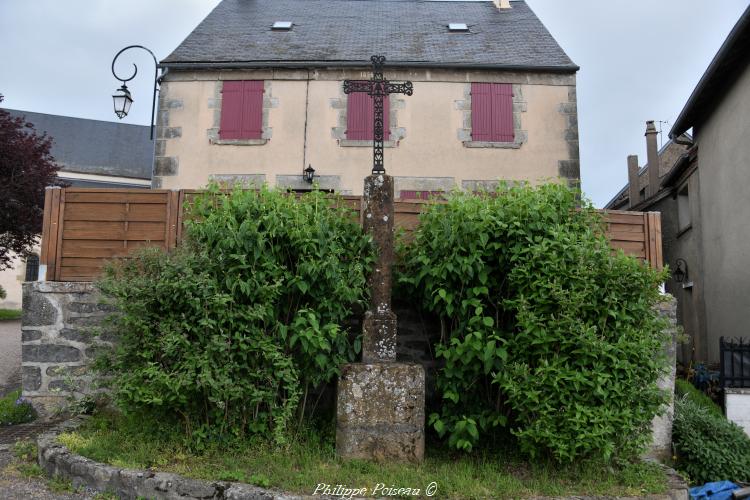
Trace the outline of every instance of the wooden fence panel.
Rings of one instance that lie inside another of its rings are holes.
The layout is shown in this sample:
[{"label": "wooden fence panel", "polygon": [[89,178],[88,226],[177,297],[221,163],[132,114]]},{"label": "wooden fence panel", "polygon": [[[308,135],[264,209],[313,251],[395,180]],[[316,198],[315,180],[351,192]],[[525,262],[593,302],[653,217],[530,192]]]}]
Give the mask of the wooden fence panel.
[{"label": "wooden fence panel", "polygon": [[61,190],[58,205],[57,243],[55,247],[55,266],[51,275],[57,281],[89,281],[99,275],[106,261],[113,258],[125,256],[134,249],[146,246],[155,246],[166,249],[173,248],[177,239],[170,236],[174,230],[170,224],[172,212],[178,211],[175,193],[165,190],[141,191],[143,190],[66,188]]},{"label": "wooden fence panel", "polygon": [[[46,280],[71,281],[89,281],[96,278],[107,260],[125,256],[135,248],[154,246],[165,249],[175,248],[183,236],[185,205],[201,191],[181,190],[182,191],[73,188],[49,188],[46,192],[40,263],[46,267]],[[603,211],[607,234],[613,249],[622,249],[626,254],[649,261],[653,268],[662,269],[662,250],[660,214],[622,211]],[[431,203],[445,203],[441,200],[395,200],[394,205],[394,223],[408,238],[419,223],[419,214]],[[361,196],[342,196],[342,204],[352,209],[353,218],[361,224],[363,215]]]},{"label": "wooden fence panel", "polygon": [[611,245],[613,249],[621,249],[626,254],[642,259],[649,260],[650,248],[647,243],[648,237],[646,233],[648,229],[647,220],[647,213],[622,211],[603,211],[604,219],[606,223],[606,231]]}]

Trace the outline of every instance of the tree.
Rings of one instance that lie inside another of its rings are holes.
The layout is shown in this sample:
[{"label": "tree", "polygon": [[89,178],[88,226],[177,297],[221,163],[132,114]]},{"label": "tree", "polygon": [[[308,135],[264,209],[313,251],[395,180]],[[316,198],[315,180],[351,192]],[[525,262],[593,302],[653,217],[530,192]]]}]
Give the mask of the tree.
[{"label": "tree", "polygon": [[[29,253],[42,230],[45,187],[53,185],[61,185],[57,175],[59,168],[50,152],[52,139],[44,133],[39,135],[32,124],[20,117],[12,117],[9,112],[0,108],[0,270],[9,269],[15,256]],[[0,104],[4,98],[0,93]]]}]

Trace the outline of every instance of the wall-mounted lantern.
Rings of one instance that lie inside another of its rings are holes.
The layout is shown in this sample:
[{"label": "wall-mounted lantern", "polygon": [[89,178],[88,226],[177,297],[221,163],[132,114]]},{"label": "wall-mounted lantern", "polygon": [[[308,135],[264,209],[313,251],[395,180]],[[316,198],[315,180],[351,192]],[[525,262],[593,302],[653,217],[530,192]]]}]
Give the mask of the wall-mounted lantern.
[{"label": "wall-mounted lantern", "polygon": [[130,92],[125,83],[123,81],[123,84],[116,92],[113,96],[114,109],[116,116],[120,119],[124,118],[128,113],[133,102]]},{"label": "wall-mounted lantern", "polygon": [[315,174],[315,170],[310,166],[312,165],[308,165],[308,167],[303,170],[303,180],[308,183],[312,184],[314,179]]},{"label": "wall-mounted lantern", "polygon": [[672,274],[674,279],[678,283],[683,283],[688,277],[688,268],[687,264],[685,260],[680,258],[676,260],[675,264],[675,268]]}]

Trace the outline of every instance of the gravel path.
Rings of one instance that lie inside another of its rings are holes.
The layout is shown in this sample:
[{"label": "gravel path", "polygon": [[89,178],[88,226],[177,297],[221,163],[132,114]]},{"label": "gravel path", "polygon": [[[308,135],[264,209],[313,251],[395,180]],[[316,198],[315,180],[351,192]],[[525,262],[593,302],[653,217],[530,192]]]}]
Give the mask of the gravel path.
[{"label": "gravel path", "polygon": [[21,387],[21,320],[10,320],[8,321],[0,321],[0,397],[1,397],[12,391]]}]

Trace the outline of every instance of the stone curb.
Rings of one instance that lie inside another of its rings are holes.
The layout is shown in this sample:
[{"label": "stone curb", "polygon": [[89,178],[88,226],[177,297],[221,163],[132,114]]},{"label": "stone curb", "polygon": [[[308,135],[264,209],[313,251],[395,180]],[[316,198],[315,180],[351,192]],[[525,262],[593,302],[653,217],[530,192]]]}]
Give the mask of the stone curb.
[{"label": "stone curb", "polygon": [[301,500],[306,498],[273,491],[246,484],[218,481],[204,481],[186,478],[176,474],[116,468],[74,454],[56,441],[58,434],[75,429],[85,421],[87,417],[75,417],[38,436],[37,441],[39,466],[50,476],[59,476],[71,481],[74,487],[85,486],[101,492],[112,493],[123,499],[147,498],[151,499],[210,500]]},{"label": "stone curb", "polygon": [[[78,416],[62,423],[37,437],[38,461],[41,468],[50,476],[59,476],[71,481],[74,487],[84,486],[101,492],[112,493],[123,499],[134,500],[138,498],[180,500],[276,500],[331,500],[335,497],[322,496],[293,495],[241,483],[218,481],[205,481],[186,478],[176,474],[118,468],[104,464],[73,454],[65,447],[57,442],[58,434],[76,429],[89,418],[84,416]],[[631,498],[645,498],[649,500],[688,500],[688,485],[673,469],[663,466],[668,477],[669,491],[665,494]],[[529,500],[600,500],[609,499],[626,500],[627,497],[581,496],[569,497],[533,497]]]}]

